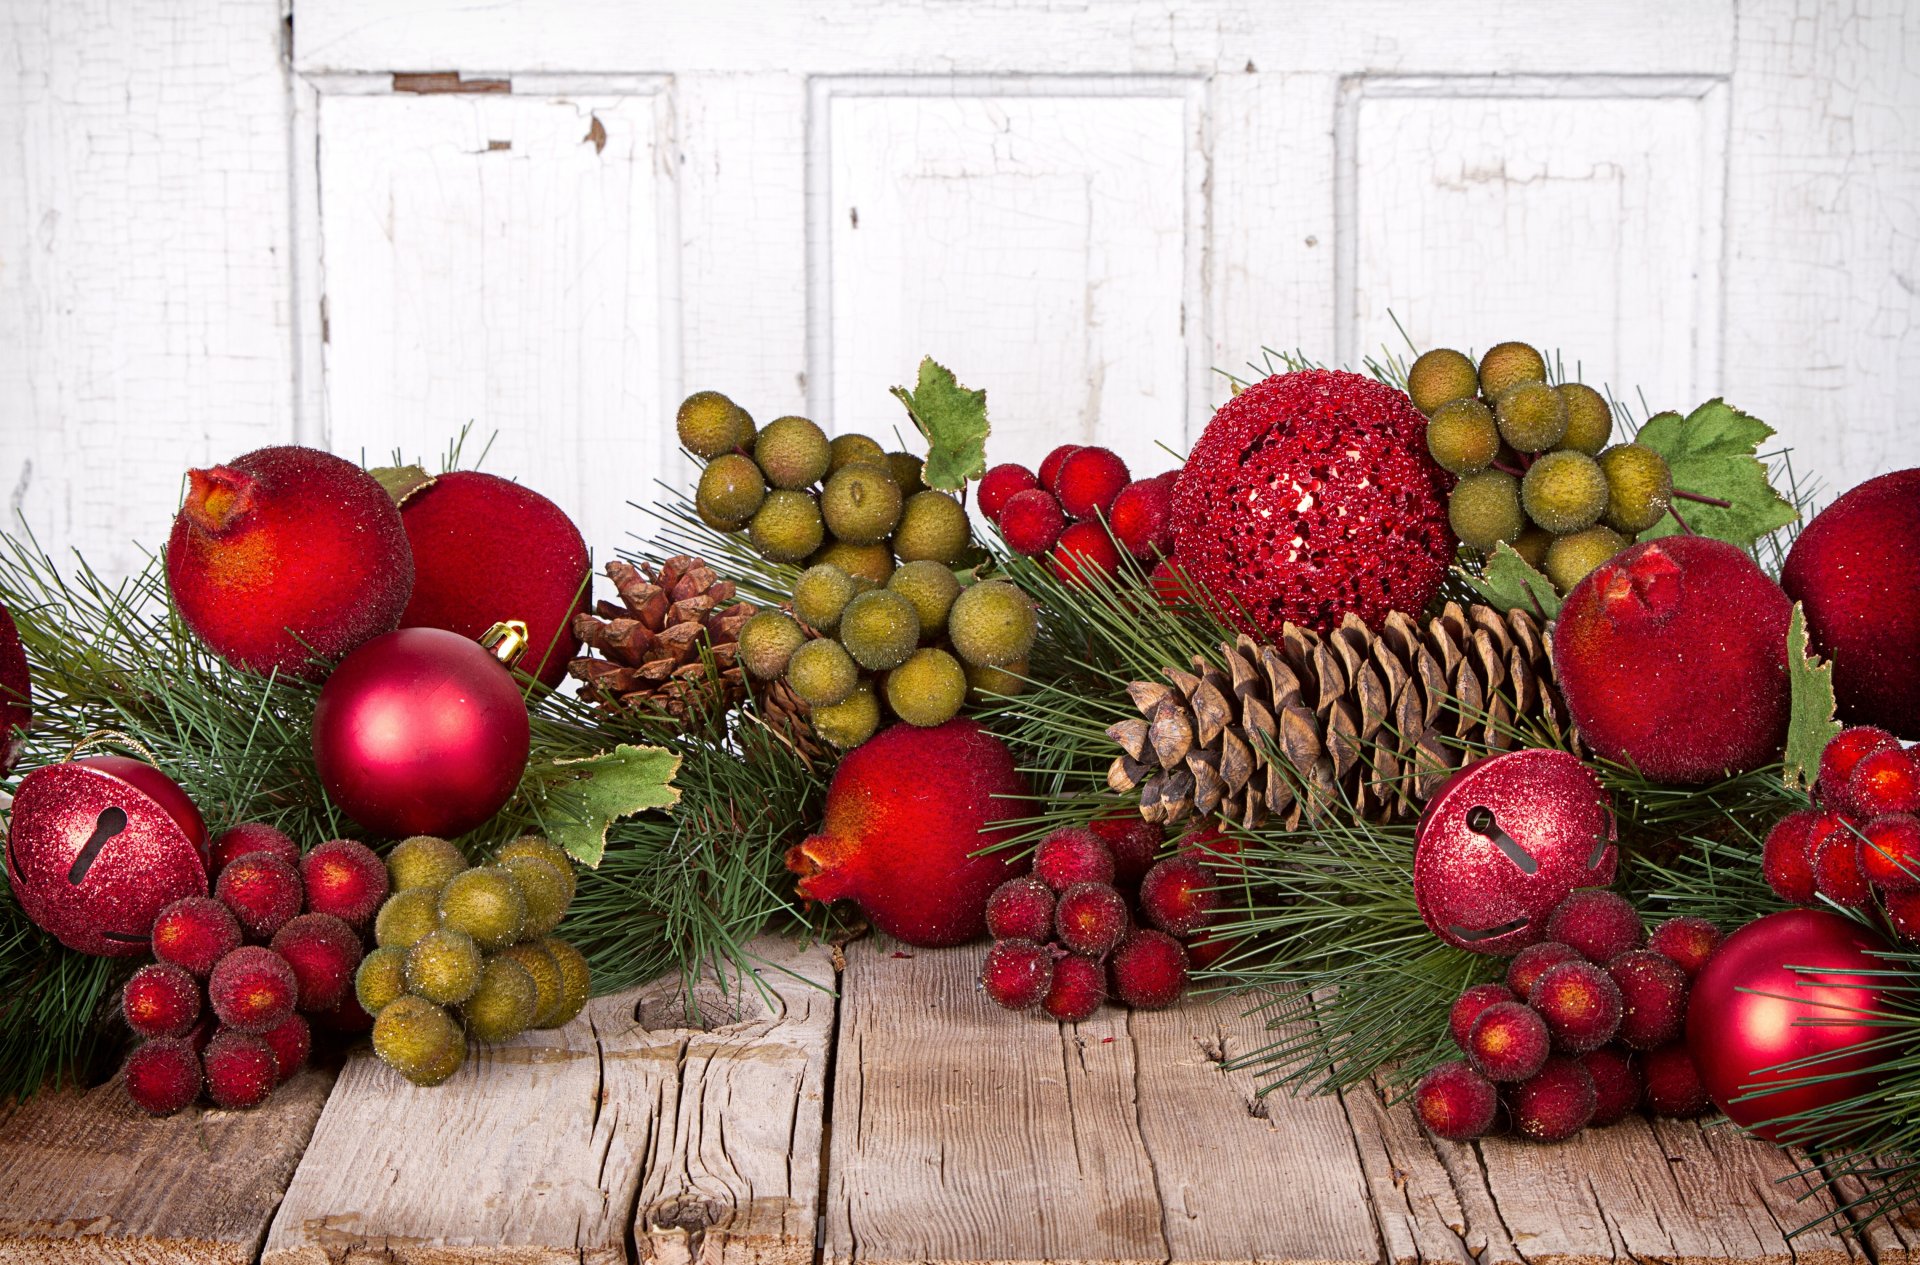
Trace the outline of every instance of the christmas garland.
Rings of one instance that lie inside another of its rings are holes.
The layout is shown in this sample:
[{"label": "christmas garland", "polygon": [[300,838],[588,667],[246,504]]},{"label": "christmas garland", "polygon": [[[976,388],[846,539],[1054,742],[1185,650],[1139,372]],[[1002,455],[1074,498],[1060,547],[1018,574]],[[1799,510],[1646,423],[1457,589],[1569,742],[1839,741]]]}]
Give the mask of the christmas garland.
[{"label": "christmas garland", "polygon": [[[850,935],[864,921],[915,945],[959,944],[991,932],[981,985],[1005,1006],[1072,1022],[1104,1003],[1171,1005],[1188,985],[1237,992],[1271,1021],[1272,1043],[1238,1057],[1267,1091],[1330,1092],[1373,1080],[1397,1088],[1440,1137],[1480,1137],[1501,1113],[1522,1136],[1554,1141],[1637,1108],[1688,1116],[1718,1107],[1767,1138],[1807,1148],[1842,1217],[1864,1221],[1920,1200],[1920,953],[1897,946],[1920,930],[1920,763],[1897,742],[1911,662],[1863,684],[1850,611],[1868,551],[1920,512],[1912,471],[1872,481],[1818,518],[1766,425],[1721,402],[1640,418],[1518,342],[1470,358],[1450,350],[1370,359],[1362,376],[1267,351],[1175,472],[1139,480],[1107,449],[1064,445],[1036,469],[988,463],[987,399],[929,359],[897,395],[924,457],[785,417],[760,425],[723,394],[696,392],[675,419],[698,484],[662,489],[655,542],[608,564],[616,599],[586,604],[586,550],[557,507],[503,479],[398,466],[371,474],[307,449],[270,449],[194,475],[168,550],[123,584],[57,566],[26,533],[0,541],[0,596],[31,674],[31,724],[7,754],[16,800],[0,920],[0,1097],[91,1075],[134,1032],[127,1091],[151,1110],[258,1102],[334,1019],[371,1025],[380,1056],[422,1084],[453,1074],[467,1043],[566,1021],[586,995],[745,957],[761,931]],[[112,909],[63,906],[93,865],[186,876],[179,901],[117,932]],[[331,572],[279,548],[291,487],[323,521],[302,523]],[[461,734],[431,734],[436,681],[477,708]],[[240,971],[284,1003],[249,1016],[221,982]],[[374,750],[382,716],[406,717],[407,749]],[[411,747],[445,740],[448,768],[405,768]],[[1801,1018],[1782,1027],[1747,1002],[1771,991]],[[0,704],[27,704],[0,643]],[[116,829],[146,841],[142,859],[110,861]],[[175,925],[225,941],[198,956]],[[517,677],[486,662],[525,643]],[[257,606],[216,596],[238,574]],[[475,597],[476,566],[505,591]]]}]

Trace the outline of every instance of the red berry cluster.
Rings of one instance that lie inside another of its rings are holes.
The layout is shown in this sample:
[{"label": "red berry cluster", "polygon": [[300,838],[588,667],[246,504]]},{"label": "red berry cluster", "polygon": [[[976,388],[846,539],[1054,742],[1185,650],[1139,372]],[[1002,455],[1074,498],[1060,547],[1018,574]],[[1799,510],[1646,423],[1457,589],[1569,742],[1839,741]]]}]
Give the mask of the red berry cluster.
[{"label": "red berry cluster", "polygon": [[1586,1127],[1611,1124],[1643,1105],[1654,1114],[1686,1118],[1704,1112],[1709,1104],[1683,1034],[1690,984],[1718,948],[1723,934],[1706,920],[1682,917],[1663,923],[1648,937],[1639,915],[1623,897],[1603,889],[1581,889],[1570,894],[1549,918],[1547,938],[1512,958],[1504,983],[1479,984],[1464,991],[1448,1014],[1451,1035],[1466,1057],[1428,1072],[1414,1091],[1415,1110],[1430,1132],[1448,1140],[1467,1141],[1492,1132],[1503,1103],[1515,1134],[1547,1143],[1567,1139]]},{"label": "red berry cluster", "polygon": [[363,934],[388,892],[388,875],[382,861],[365,845],[345,839],[324,843],[302,856],[296,843],[273,827],[249,822],[214,839],[215,896],[188,896],[161,909],[151,930],[156,961],[135,971],[122,990],[122,1015],[135,1034],[145,1039],[124,1062],[124,1082],[131,1101],[154,1115],[170,1114],[191,1104],[202,1094],[222,1108],[256,1107],[306,1063],[313,1041],[307,1017],[335,1030],[360,1031],[371,1025],[353,995],[354,974],[364,953]]},{"label": "red berry cluster", "polygon": [[1063,444],[1042,461],[1037,474],[1013,462],[993,467],[982,479],[978,498],[983,513],[995,524],[1008,547],[1026,557],[1050,554],[1054,573],[1066,582],[1085,582],[1095,572],[1111,577],[1122,566],[1121,548],[1138,561],[1151,562],[1171,552],[1171,510],[1176,471],[1133,482],[1124,460],[1107,448]]},{"label": "red berry cluster", "polygon": [[1190,971],[1216,962],[1233,943],[1209,932],[1221,907],[1223,872],[1235,865],[1236,844],[1215,829],[1188,834],[1173,857],[1153,862],[1165,834],[1160,826],[1129,815],[1097,819],[1084,828],[1062,828],[1047,836],[1035,851],[1032,874],[1005,882],[990,897],[986,913],[989,932],[996,938],[981,967],[981,987],[995,1003],[1014,1011],[1040,1009],[1053,1019],[1074,1023],[1090,1018],[1108,997],[1135,1009],[1170,1007],[1185,993]]},{"label": "red berry cluster", "polygon": [[1821,896],[1844,908],[1870,909],[1877,892],[1893,930],[1907,941],[1920,941],[1920,749],[1903,748],[1895,735],[1873,726],[1857,726],[1843,730],[1824,748],[1814,789],[1815,808],[1793,812],[1775,824],[1763,844],[1762,869],[1769,886],[1783,900],[1796,905],[1814,905]]}]

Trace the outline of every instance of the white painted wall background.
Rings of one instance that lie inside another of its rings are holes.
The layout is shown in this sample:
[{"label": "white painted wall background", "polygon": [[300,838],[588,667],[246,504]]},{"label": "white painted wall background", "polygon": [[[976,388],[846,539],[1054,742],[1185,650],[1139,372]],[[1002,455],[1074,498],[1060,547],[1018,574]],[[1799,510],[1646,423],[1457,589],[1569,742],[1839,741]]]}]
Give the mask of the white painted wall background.
[{"label": "white painted wall background", "polygon": [[[647,523],[625,504],[686,475],[671,450],[671,405],[696,386],[726,389],[761,418],[806,410],[831,428],[890,432],[900,420],[884,390],[930,351],[990,394],[998,458],[1033,459],[1062,439],[1107,441],[1149,471],[1196,434],[1225,391],[1212,366],[1238,366],[1264,342],[1348,362],[1393,336],[1389,310],[1424,344],[1526,337],[1581,361],[1587,378],[1681,408],[1720,392],[1774,424],[1830,491],[1920,460],[1920,8],[1894,0],[1696,0],[1265,3],[1255,0],[1116,0],[613,4],[571,0],[292,0],[135,0],[0,0],[0,489],[50,548],[80,547],[104,571],[123,572],[163,539],[183,468],[292,438],[352,454],[437,453],[464,422],[499,435],[486,467],[520,477],[574,511],[602,556]],[[446,71],[505,90],[418,95],[394,76]]]}]

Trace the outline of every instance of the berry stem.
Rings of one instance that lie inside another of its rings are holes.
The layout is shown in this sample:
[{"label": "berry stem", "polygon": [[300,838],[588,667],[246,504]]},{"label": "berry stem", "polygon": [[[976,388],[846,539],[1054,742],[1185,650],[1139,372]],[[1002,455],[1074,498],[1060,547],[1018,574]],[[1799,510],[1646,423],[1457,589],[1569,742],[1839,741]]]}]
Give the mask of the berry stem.
[{"label": "berry stem", "polygon": [[1684,518],[1680,514],[1676,505],[1670,503],[1667,510],[1675,519],[1684,534],[1691,535],[1695,534]]},{"label": "berry stem", "polygon": [[1523,478],[1525,473],[1523,469],[1516,468],[1500,462],[1497,461],[1490,463],[1490,468],[1517,478]]},{"label": "berry stem", "polygon": [[1673,488],[1671,495],[1676,498],[1713,506],[1725,509],[1732,508],[1732,502],[1719,498],[1693,492],[1678,488]]}]

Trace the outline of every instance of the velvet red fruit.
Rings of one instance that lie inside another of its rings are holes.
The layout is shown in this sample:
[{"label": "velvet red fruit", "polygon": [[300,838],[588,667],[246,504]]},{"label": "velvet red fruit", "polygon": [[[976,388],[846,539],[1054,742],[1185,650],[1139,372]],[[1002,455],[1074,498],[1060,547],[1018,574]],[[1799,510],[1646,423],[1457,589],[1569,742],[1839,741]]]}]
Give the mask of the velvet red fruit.
[{"label": "velvet red fruit", "polygon": [[1711,922],[1698,917],[1682,916],[1668,920],[1656,927],[1648,937],[1648,948],[1676,964],[1689,979],[1697,975],[1710,959],[1724,939],[1724,933]]},{"label": "velvet red fruit", "polygon": [[1057,494],[1057,485],[1060,468],[1068,457],[1081,450],[1082,446],[1068,444],[1058,446],[1049,452],[1037,468],[1037,475],[1040,487]]},{"label": "velvet red fruit", "polygon": [[230,1109],[250,1108],[265,1102],[279,1081],[277,1060],[272,1046],[260,1036],[236,1030],[222,1030],[212,1038],[201,1057],[208,1095],[217,1106]]},{"label": "velvet red fruit", "polygon": [[1795,905],[1812,905],[1818,889],[1813,867],[1813,857],[1810,845],[1812,828],[1827,814],[1817,808],[1792,812],[1773,825],[1765,839],[1762,850],[1762,872],[1771,890],[1782,900]]},{"label": "velvet red fruit", "polygon": [[1863,867],[1862,840],[1853,827],[1842,819],[1833,819],[1816,823],[1808,842],[1817,889],[1827,899],[1844,908],[1865,909],[1872,904],[1872,889]]},{"label": "velvet red fruit", "polygon": [[1117,454],[1103,447],[1091,446],[1081,448],[1064,459],[1056,472],[1054,487],[1064,511],[1071,517],[1081,520],[1091,520],[1105,515],[1120,492],[1131,480],[1127,466]]},{"label": "velvet red fruit", "polygon": [[1596,755],[1635,767],[1648,778],[1665,783],[1698,784],[1759,767],[1776,758],[1784,745],[1788,716],[1786,635],[1791,603],[1744,550],[1705,536],[1670,536],[1630,547],[1594,570],[1570,592],[1553,629],[1553,664],[1573,719]]},{"label": "velvet red fruit", "polygon": [[1822,750],[1817,779],[1818,785],[1829,792],[1844,794],[1851,773],[1861,759],[1878,751],[1899,748],[1899,740],[1885,730],[1874,726],[1854,726],[1843,730],[1832,738]]},{"label": "velvet red fruit", "polygon": [[123,985],[121,1000],[123,1017],[133,1032],[142,1037],[181,1037],[188,1033],[200,1016],[201,1006],[199,984],[186,969],[167,963],[151,963],[138,969]]},{"label": "velvet red fruit", "polygon": [[183,898],[163,908],[156,917],[151,934],[151,941],[155,955],[160,961],[176,965],[203,980],[219,960],[242,943],[241,927],[231,911],[222,903],[209,897],[193,896]]},{"label": "velvet red fruit", "polygon": [[1153,863],[1156,854],[1165,839],[1165,830],[1160,824],[1143,820],[1136,811],[1124,810],[1111,816],[1096,819],[1088,823],[1087,829],[1106,844],[1114,862],[1114,883],[1124,889],[1136,887]]},{"label": "velvet red fruit", "polygon": [[1861,828],[1864,839],[1862,850],[1862,866],[1869,880],[1884,892],[1912,891],[1920,888],[1920,820],[1909,813],[1878,816]]},{"label": "velvet red fruit", "polygon": [[1155,930],[1141,930],[1132,934],[1114,951],[1109,964],[1113,994],[1129,1006],[1140,1009],[1160,1009],[1174,1004],[1184,993],[1188,980],[1190,962],[1183,947],[1172,937]]},{"label": "velvet red fruit", "polygon": [[900,723],[881,732],[842,758],[828,791],[822,830],[788,852],[787,865],[801,876],[798,893],[809,900],[853,900],[882,931],[910,944],[926,947],[960,944],[985,931],[985,905],[992,891],[1019,871],[1019,864],[994,848],[1018,831],[1001,823],[1024,815],[1028,787],[1005,744],[972,720],[958,719],[930,729]]},{"label": "velvet red fruit", "polygon": [[1618,1037],[1620,1043],[1637,1050],[1655,1049],[1679,1039],[1684,1031],[1690,982],[1689,977],[1679,965],[1652,949],[1625,952],[1611,961],[1606,968],[1624,1003]]},{"label": "velvet red fruit", "polygon": [[1059,539],[1066,524],[1065,515],[1053,493],[1041,489],[1018,492],[1004,504],[997,525],[1007,546],[1015,552],[1030,557],[1042,555],[1051,550]]},{"label": "velvet red fruit", "polygon": [[1551,1051],[1551,1034],[1543,1018],[1528,1006],[1515,1002],[1502,1002],[1486,1007],[1475,1020],[1470,1030],[1466,1050],[1469,1060],[1478,1072],[1496,1082],[1518,1082],[1538,1073]]},{"label": "velvet red fruit", "polygon": [[297,868],[301,857],[300,847],[281,830],[265,823],[249,822],[230,827],[211,841],[211,873],[216,877],[236,858],[258,852],[265,852]]},{"label": "velvet red fruit", "polygon": [[1116,890],[1107,883],[1089,883],[1074,884],[1061,893],[1056,907],[1055,928],[1058,941],[1071,952],[1091,957],[1101,957],[1115,948],[1131,928],[1127,903]]},{"label": "velvet red fruit", "polygon": [[1703,1114],[1711,1104],[1685,1040],[1676,1042],[1641,1054],[1641,1069],[1645,1085],[1644,1104],[1653,1114],[1678,1118],[1690,1118]]},{"label": "velvet red fruit", "polygon": [[1835,695],[1843,720],[1877,725],[1909,739],[1920,738],[1920,644],[1920,548],[1920,469],[1906,469],[1872,479],[1845,493],[1809,522],[1796,538],[1783,567],[1781,581],[1789,597],[1802,603],[1814,649],[1832,660]]},{"label": "velvet red fruit", "polygon": [[1063,827],[1047,835],[1036,848],[1033,859],[1033,874],[1056,892],[1064,892],[1068,887],[1082,883],[1111,883],[1115,876],[1114,858],[1103,841],[1090,830],[1078,827]]},{"label": "velvet red fruit", "polygon": [[224,660],[261,674],[275,671],[313,681],[326,675],[328,664],[371,638],[396,628],[414,586],[413,559],[398,509],[380,483],[352,463],[317,449],[284,445],[252,451],[227,465],[190,471],[188,496],[175,521],[166,551],[167,580],[174,607],[191,630]]},{"label": "velvet red fruit", "polygon": [[1198,861],[1182,856],[1158,862],[1142,879],[1139,898],[1142,913],[1156,926],[1176,936],[1189,936],[1201,930],[1211,922],[1223,903],[1218,877]]},{"label": "velvet red fruit", "polygon": [[311,1031],[307,1020],[298,1014],[293,1014],[271,1029],[258,1035],[273,1050],[276,1067],[276,1086],[289,1080],[306,1065],[312,1049]]},{"label": "velvet red fruit", "polygon": [[215,967],[208,980],[208,994],[214,1012],[224,1025],[237,1031],[259,1033],[276,1026],[295,1011],[298,987],[292,967],[281,957],[263,946],[243,946],[223,958]]},{"label": "velvet red fruit", "polygon": [[1920,810],[1920,764],[1908,750],[1886,749],[1867,754],[1854,767],[1847,780],[1845,798],[1849,811],[1865,818],[1891,813],[1912,813]]},{"label": "velvet red fruit", "polygon": [[1499,1095],[1494,1085],[1476,1072],[1464,1060],[1441,1064],[1425,1075],[1416,1087],[1413,1097],[1415,1111],[1422,1124],[1436,1136],[1448,1141],[1465,1142],[1484,1136],[1492,1127],[1499,1107]]},{"label": "velvet red fruit", "polygon": [[1055,577],[1064,583],[1094,588],[1118,574],[1121,564],[1121,555],[1104,525],[1098,522],[1076,522],[1067,526],[1060,534],[1051,554],[1051,568]]},{"label": "velvet red fruit", "polygon": [[1579,1056],[1579,1061],[1592,1079],[1596,1093],[1595,1109],[1590,1124],[1597,1127],[1615,1123],[1638,1108],[1645,1089],[1633,1055],[1617,1046],[1609,1045]]},{"label": "velvet red fruit", "polygon": [[256,852],[239,856],[222,871],[215,885],[215,897],[230,909],[246,934],[254,940],[266,940],[300,910],[304,897],[298,873],[293,866],[271,854]]},{"label": "velvet red fruit", "polygon": [[176,1038],[160,1038],[145,1042],[130,1053],[123,1067],[123,1081],[129,1098],[144,1111],[157,1116],[170,1115],[192,1104],[198,1096],[202,1085],[201,1063],[198,1054],[187,1041]]},{"label": "velvet red fruit", "polygon": [[549,687],[558,686],[580,645],[572,630],[573,614],[588,609],[590,557],[581,533],[564,511],[540,493],[498,476],[475,471],[457,471],[439,476],[405,496],[400,512],[414,563],[414,587],[399,626],[440,628],[476,640],[497,622],[519,620],[528,626],[528,646],[517,666]]},{"label": "velvet red fruit", "polygon": [[1506,986],[1517,999],[1526,1001],[1535,983],[1547,970],[1566,962],[1582,960],[1582,955],[1572,947],[1560,942],[1548,940],[1524,948],[1511,959],[1505,978]]},{"label": "velvet red fruit", "polygon": [[1270,377],[1238,393],[1217,412],[1193,450],[1177,482],[1173,502],[1174,559],[1200,592],[1219,598],[1220,614],[1254,635],[1277,641],[1287,621],[1324,633],[1337,626],[1349,610],[1377,629],[1390,611],[1423,612],[1438,590],[1458,547],[1446,514],[1451,478],[1431,459],[1424,442],[1426,421],[1403,393],[1364,376],[1329,370],[1309,370]]},{"label": "velvet red fruit", "polygon": [[271,949],[288,963],[297,983],[297,1010],[314,1013],[330,1010],[353,985],[354,977],[364,952],[359,938],[345,921],[326,913],[304,913],[290,920],[273,935]]},{"label": "velvet red fruit", "polygon": [[1605,964],[1621,953],[1641,946],[1645,939],[1645,928],[1638,912],[1627,900],[1611,890],[1600,888],[1583,888],[1570,893],[1548,918],[1547,939],[1565,943],[1592,963]]},{"label": "velvet red fruit", "polygon": [[0,776],[11,769],[23,746],[22,736],[31,719],[31,688],[29,666],[14,620],[5,606],[0,605]]},{"label": "velvet red fruit", "polygon": [[388,894],[389,876],[385,865],[371,849],[355,840],[337,839],[320,844],[301,860],[300,872],[306,896],[306,907],[310,912],[332,915],[355,927],[366,927]]},{"label": "velvet red fruit", "polygon": [[1598,1105],[1597,1092],[1592,1077],[1578,1058],[1556,1055],[1546,1061],[1538,1072],[1507,1091],[1506,1100],[1515,1133],[1533,1142],[1558,1142],[1573,1137],[1592,1122]]},{"label": "velvet red fruit", "polygon": [[996,939],[1025,939],[1038,942],[1046,940],[1052,932],[1055,908],[1055,894],[1049,886],[1034,877],[1025,876],[1008,880],[992,892],[984,909],[987,932]]},{"label": "velvet red fruit", "polygon": [[1108,520],[1114,536],[1133,557],[1144,562],[1169,554],[1172,549],[1172,531],[1171,522],[1173,485],[1170,481],[1157,477],[1129,484],[1117,495],[1108,513]]},{"label": "velvet red fruit", "polygon": [[1015,494],[1041,487],[1034,472],[1016,463],[1004,463],[990,468],[981,479],[977,492],[977,502],[981,511],[990,522],[999,523],[1002,509]]},{"label": "velvet red fruit", "polygon": [[1046,947],[1030,940],[998,940],[987,952],[981,968],[980,985],[994,1003],[1006,1009],[1017,1011],[1029,1010],[1041,1005],[1051,990],[1054,966],[1052,955]]},{"label": "velvet red fruit", "polygon": [[1493,1005],[1517,1000],[1515,992],[1502,983],[1485,983],[1466,988],[1449,1010],[1449,1032],[1456,1045],[1465,1051],[1472,1026],[1482,1012]]},{"label": "velvet red fruit", "polygon": [[1053,964],[1052,983],[1041,1006],[1048,1016],[1062,1022],[1078,1023],[1090,1018],[1106,999],[1106,969],[1091,958],[1070,954],[1056,960]]},{"label": "velvet red fruit", "polygon": [[1611,1041],[1620,1029],[1624,1007],[1620,991],[1606,970],[1588,961],[1571,961],[1555,966],[1540,976],[1528,994],[1528,1004],[1546,1021],[1555,1050],[1581,1055]]}]

